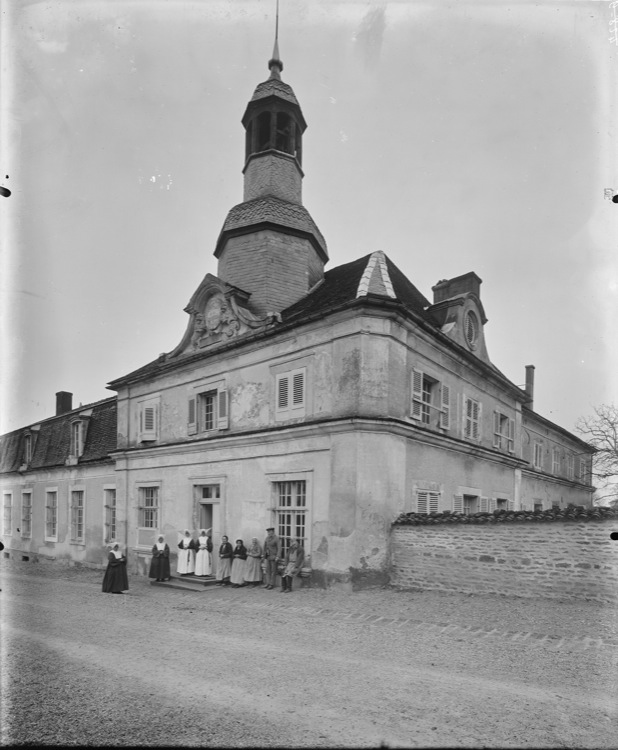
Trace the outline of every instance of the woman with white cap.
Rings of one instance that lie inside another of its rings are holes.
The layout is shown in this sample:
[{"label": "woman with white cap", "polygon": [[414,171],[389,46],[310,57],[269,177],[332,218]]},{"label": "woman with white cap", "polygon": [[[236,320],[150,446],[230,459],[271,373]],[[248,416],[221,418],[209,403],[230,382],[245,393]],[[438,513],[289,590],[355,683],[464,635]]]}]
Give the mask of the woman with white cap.
[{"label": "woman with white cap", "polygon": [[195,576],[207,576],[211,575],[212,568],[211,563],[212,541],[209,533],[212,529],[201,529],[197,541],[197,549],[195,565]]},{"label": "woman with white cap", "polygon": [[126,566],[126,558],[121,551],[118,543],[109,544],[108,563],[102,585],[102,591],[106,593],[121,594],[129,588]]},{"label": "woman with white cap", "polygon": [[169,547],[163,535],[159,535],[157,541],[152,549],[152,558],[149,573],[149,578],[153,578],[157,581],[162,581],[169,580],[171,576],[169,559],[170,551]]},{"label": "woman with white cap", "polygon": [[181,575],[192,575],[195,571],[195,543],[189,530],[185,528],[184,535],[178,544],[179,549],[177,565],[177,572]]}]

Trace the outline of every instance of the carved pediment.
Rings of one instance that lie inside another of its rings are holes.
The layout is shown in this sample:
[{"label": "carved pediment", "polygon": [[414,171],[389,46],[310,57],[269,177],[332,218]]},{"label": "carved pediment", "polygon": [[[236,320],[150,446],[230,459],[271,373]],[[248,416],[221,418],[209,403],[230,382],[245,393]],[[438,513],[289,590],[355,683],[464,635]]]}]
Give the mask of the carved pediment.
[{"label": "carved pediment", "polygon": [[183,339],[177,348],[170,353],[171,357],[194,352],[242,336],[247,333],[268,327],[281,320],[280,315],[276,313],[258,316],[251,312],[247,305],[249,295],[242,290],[225,283],[209,273],[195,292],[185,310],[191,317]]}]

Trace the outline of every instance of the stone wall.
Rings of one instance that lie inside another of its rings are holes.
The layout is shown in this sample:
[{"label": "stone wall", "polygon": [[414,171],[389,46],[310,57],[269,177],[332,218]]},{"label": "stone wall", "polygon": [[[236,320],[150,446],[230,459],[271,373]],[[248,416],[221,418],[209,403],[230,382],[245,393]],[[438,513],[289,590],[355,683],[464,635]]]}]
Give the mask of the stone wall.
[{"label": "stone wall", "polygon": [[594,516],[587,512],[568,518],[554,518],[552,523],[542,522],[549,515],[540,513],[538,522],[532,522],[522,514],[513,514],[513,522],[459,523],[445,517],[443,522],[401,525],[401,521],[392,526],[391,543],[391,584],[400,588],[517,596],[536,598],[572,598],[618,603],[618,540],[609,538],[612,532],[618,532],[618,512]]}]

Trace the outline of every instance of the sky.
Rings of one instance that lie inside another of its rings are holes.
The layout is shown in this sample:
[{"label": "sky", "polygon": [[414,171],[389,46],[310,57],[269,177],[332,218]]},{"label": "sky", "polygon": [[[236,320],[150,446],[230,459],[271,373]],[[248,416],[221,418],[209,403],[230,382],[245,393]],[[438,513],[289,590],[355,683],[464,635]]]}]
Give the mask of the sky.
[{"label": "sky", "polygon": [[[437,281],[473,271],[480,275],[487,347],[492,362],[517,386],[525,383],[525,365],[535,364],[535,412],[570,430],[599,403],[618,403],[618,260],[618,207],[603,191],[618,191],[617,100],[618,42],[612,38],[610,2],[422,1],[280,0],[279,43],[284,81],[293,87],[308,125],[303,142],[303,202],[327,240],[331,268],[382,249],[428,299]],[[54,415],[56,391],[72,391],[75,406],[112,396],[105,384],[174,349],[189,322],[184,307],[206,273],[217,274],[214,246],[228,211],[242,201],[244,133],[240,120],[257,84],[267,79],[275,27],[275,0],[50,0],[39,2],[0,0],[0,183],[13,193],[0,201],[1,317],[0,432],[4,433]]]}]

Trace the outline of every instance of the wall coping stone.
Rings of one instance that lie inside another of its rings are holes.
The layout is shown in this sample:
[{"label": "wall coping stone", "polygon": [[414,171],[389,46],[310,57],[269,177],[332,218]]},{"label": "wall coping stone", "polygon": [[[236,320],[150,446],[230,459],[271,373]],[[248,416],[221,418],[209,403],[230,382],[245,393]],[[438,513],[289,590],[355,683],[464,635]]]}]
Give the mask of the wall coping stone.
[{"label": "wall coping stone", "polygon": [[444,524],[471,524],[475,525],[517,522],[537,522],[601,521],[618,519],[618,508],[602,507],[586,508],[582,506],[572,506],[565,508],[556,508],[540,511],[521,510],[517,511],[500,509],[492,512],[480,512],[468,515],[447,511],[422,514],[411,512],[402,514],[393,522],[393,526],[410,526]]}]

